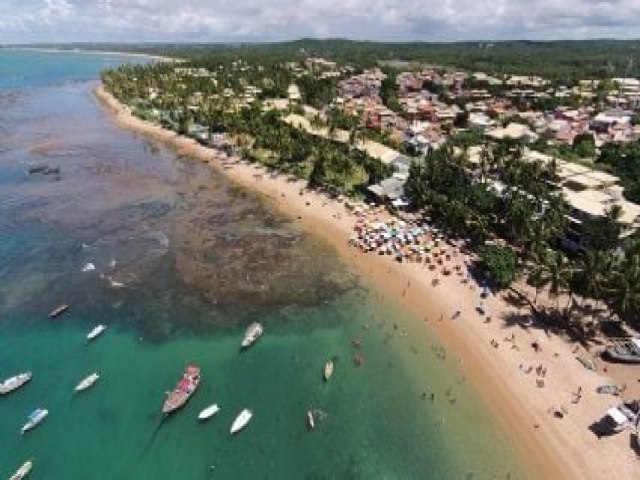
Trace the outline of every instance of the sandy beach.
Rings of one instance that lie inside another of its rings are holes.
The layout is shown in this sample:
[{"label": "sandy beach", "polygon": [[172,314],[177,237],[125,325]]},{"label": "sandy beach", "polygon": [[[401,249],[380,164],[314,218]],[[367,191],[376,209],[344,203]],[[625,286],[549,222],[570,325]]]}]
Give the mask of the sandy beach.
[{"label": "sandy beach", "polygon": [[[462,368],[515,445],[541,479],[637,479],[640,475],[640,459],[631,447],[628,432],[599,439],[587,428],[623,398],[640,398],[639,373],[632,367],[603,364],[593,346],[589,350],[560,336],[548,334],[539,328],[507,323],[507,319],[530,313],[527,305],[514,305],[507,292],[484,299],[485,316],[476,312],[480,288],[462,275],[445,276],[420,264],[396,262],[392,257],[363,252],[348,244],[356,219],[344,203],[307,189],[305,182],[269,172],[265,169],[202,146],[196,142],[134,117],[100,85],[94,93],[110,114],[115,124],[170,145],[181,155],[189,156],[218,168],[239,184],[261,194],[282,212],[298,221],[302,227],[324,237],[360,275],[390,297],[397,299],[441,339],[452,354],[458,358]],[[595,387],[607,383],[628,384],[622,397],[596,394]],[[596,372],[587,369],[575,358],[581,355],[591,358],[597,366]],[[451,245],[452,264],[471,260]],[[457,309],[461,313],[452,320]]]},{"label": "sandy beach", "polygon": [[14,47],[8,46],[3,49],[8,50],[27,51],[38,52],[71,54],[86,55],[95,55],[110,56],[127,57],[144,59],[148,59],[158,62],[183,63],[185,59],[157,55],[141,53],[97,50],[71,49],[58,49],[33,46],[35,47]]}]

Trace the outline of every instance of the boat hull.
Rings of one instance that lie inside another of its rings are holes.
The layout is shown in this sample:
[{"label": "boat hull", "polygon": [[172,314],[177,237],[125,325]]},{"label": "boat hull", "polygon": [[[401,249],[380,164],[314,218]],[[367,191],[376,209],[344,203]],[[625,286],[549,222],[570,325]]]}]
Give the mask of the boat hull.
[{"label": "boat hull", "polygon": [[162,412],[165,416],[173,413],[183,407],[188,401],[198,388],[200,381],[200,368],[194,365],[189,365],[186,369],[181,380],[178,383],[175,389],[171,392],[169,394],[163,405]]},{"label": "boat hull", "polygon": [[205,421],[209,419],[219,412],[220,408],[216,405],[213,405],[209,407],[200,412],[198,416],[198,420],[203,421]]},{"label": "boat hull", "polygon": [[232,435],[238,433],[246,428],[252,417],[252,412],[248,410],[243,410],[234,421],[231,427],[230,432]]}]

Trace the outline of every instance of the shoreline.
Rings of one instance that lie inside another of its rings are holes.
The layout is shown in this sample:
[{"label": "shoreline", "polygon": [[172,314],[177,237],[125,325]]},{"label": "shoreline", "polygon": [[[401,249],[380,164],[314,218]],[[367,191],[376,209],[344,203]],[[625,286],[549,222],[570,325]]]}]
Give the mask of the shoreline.
[{"label": "shoreline", "polygon": [[[483,322],[475,311],[477,291],[454,276],[442,278],[438,286],[432,286],[433,273],[418,264],[399,264],[390,258],[361,252],[347,243],[352,233],[354,219],[342,203],[305,188],[305,181],[288,179],[284,174],[272,174],[263,167],[236,159],[231,159],[192,140],[135,117],[100,85],[94,92],[116,125],[170,145],[180,154],[208,163],[239,184],[260,194],[281,212],[297,221],[302,228],[322,237],[335,247],[340,256],[368,283],[372,284],[381,292],[394,298],[418,319],[428,319],[427,326],[459,359],[461,367],[529,471],[541,478],[632,479],[637,472],[638,462],[629,446],[627,433],[599,440],[587,428],[590,423],[599,419],[609,407],[621,402],[619,398],[595,395],[595,386],[612,381],[608,376],[586,370],[575,358],[576,354],[594,355],[581,347],[579,353],[573,350],[574,345],[555,335],[547,336],[542,330],[528,329],[516,325],[507,327],[503,320],[506,314],[523,312],[523,308],[509,305],[502,294],[492,296],[485,303],[495,319],[489,323]],[[543,365],[550,370],[543,389],[536,385],[536,376],[523,373],[522,366]],[[571,404],[572,394],[578,388],[586,393],[578,405]],[[453,305],[459,305],[463,315],[456,321],[450,320]],[[556,418],[550,408],[566,408],[568,413],[561,419]],[[536,351],[530,346],[535,340],[543,345],[542,351]],[[512,333],[515,340],[509,343],[502,338]],[[499,347],[492,346],[494,339],[498,339]]]},{"label": "shoreline", "polygon": [[65,49],[30,47],[26,46],[22,47],[5,46],[0,49],[0,51],[26,51],[48,53],[76,54],[81,55],[113,56],[139,58],[147,58],[155,61],[162,62],[181,63],[186,61],[180,58],[132,52],[124,52],[112,51],[77,49]]}]

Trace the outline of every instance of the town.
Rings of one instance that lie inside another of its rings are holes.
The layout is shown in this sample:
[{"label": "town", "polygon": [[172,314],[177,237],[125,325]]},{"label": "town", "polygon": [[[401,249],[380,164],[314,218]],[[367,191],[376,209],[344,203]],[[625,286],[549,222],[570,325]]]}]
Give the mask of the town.
[{"label": "town", "polygon": [[137,116],[259,164],[308,180],[309,185],[336,194],[387,205],[392,213],[421,210],[461,238],[473,239],[476,246],[490,243],[501,262],[508,262],[508,273],[494,271],[503,265],[485,265],[487,274],[504,288],[518,277],[523,266],[530,284],[540,283],[534,264],[546,264],[548,276],[559,269],[568,270],[552,285],[556,296],[563,291],[607,300],[613,312],[633,324],[640,309],[639,282],[631,282],[633,293],[618,290],[612,272],[599,272],[608,279],[586,289],[578,274],[592,279],[595,266],[584,263],[611,264],[640,278],[635,251],[640,204],[640,185],[635,175],[640,164],[640,80],[633,78],[580,79],[569,85],[534,76],[471,72],[458,69],[398,62],[366,68],[312,56],[296,61],[246,59],[234,54],[197,60],[153,63],[147,66],[126,66],[102,73],[105,86]]}]

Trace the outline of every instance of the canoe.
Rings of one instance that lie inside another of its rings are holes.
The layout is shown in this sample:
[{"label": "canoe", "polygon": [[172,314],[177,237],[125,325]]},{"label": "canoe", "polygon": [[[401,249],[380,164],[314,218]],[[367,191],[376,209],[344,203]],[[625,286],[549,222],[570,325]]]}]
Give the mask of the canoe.
[{"label": "canoe", "polygon": [[220,409],[217,404],[213,404],[206,408],[201,411],[198,416],[198,420],[203,421],[208,419],[215,415]]},{"label": "canoe", "polygon": [[247,409],[243,409],[240,413],[236,418],[231,426],[230,433],[234,434],[244,429],[251,419],[252,417],[252,412]]}]

